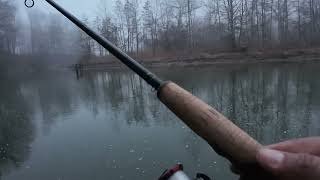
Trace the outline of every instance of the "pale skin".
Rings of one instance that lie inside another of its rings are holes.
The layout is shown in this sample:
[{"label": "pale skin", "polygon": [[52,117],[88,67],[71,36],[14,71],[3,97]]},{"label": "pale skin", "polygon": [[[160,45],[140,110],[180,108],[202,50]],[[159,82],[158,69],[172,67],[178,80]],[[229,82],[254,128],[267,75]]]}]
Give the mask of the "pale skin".
[{"label": "pale skin", "polygon": [[[291,140],[268,146],[264,148],[259,151],[256,157],[258,164],[268,173],[272,174],[275,180],[320,180],[320,137],[313,137],[309,138]],[[251,175],[249,171],[249,173],[245,173],[246,178],[242,177],[242,179],[261,179],[255,175]]]}]

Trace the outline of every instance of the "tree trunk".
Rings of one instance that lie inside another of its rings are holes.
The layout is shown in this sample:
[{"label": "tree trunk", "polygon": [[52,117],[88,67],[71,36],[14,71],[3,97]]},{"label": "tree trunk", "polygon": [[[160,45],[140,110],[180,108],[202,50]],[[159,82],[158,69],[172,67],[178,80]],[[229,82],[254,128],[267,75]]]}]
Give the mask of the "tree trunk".
[{"label": "tree trunk", "polygon": [[192,36],[191,23],[191,12],[192,14],[191,9],[191,0],[187,0],[187,12],[188,10],[187,14],[188,24],[187,23],[188,33],[188,47],[191,51],[192,47],[192,43],[193,44],[192,40]]}]

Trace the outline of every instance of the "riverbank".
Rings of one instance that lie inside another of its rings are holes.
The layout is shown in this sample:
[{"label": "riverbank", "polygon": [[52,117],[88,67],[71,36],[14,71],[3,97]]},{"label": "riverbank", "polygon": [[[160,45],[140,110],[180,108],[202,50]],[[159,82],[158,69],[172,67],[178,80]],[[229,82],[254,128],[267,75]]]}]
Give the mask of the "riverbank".
[{"label": "riverbank", "polygon": [[[320,48],[314,48],[310,49],[301,49],[279,50],[266,51],[246,52],[218,53],[214,54],[204,53],[200,53],[196,55],[185,55],[166,57],[155,57],[145,58],[133,57],[136,59],[142,64],[147,67],[152,68],[164,67],[179,66],[202,66],[217,65],[240,64],[265,63],[280,63],[303,62],[315,62],[320,61]],[[93,58],[85,63],[81,63],[81,68],[85,70],[105,69],[114,68],[123,68],[124,66],[117,60],[113,57],[109,56],[107,57],[97,58]]]}]

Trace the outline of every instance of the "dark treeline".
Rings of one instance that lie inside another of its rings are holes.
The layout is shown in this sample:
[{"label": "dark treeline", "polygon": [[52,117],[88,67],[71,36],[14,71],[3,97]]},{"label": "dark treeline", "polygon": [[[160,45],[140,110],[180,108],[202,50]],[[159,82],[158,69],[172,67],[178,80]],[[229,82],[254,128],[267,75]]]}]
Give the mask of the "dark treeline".
[{"label": "dark treeline", "polygon": [[[107,10],[109,5],[101,1],[96,18],[90,18],[82,17],[83,21],[93,27],[103,36],[110,40],[123,50],[132,54],[160,56],[181,53],[191,53],[244,50],[248,49],[259,50],[278,48],[308,48],[318,46],[320,42],[320,0],[206,0],[202,1],[190,0],[116,0],[112,12]],[[29,19],[29,25],[19,25],[16,16],[16,8],[8,1],[0,0],[0,50],[15,54],[34,54],[38,53],[98,55],[104,56],[109,54],[82,32],[78,30],[60,15],[56,14],[48,14],[34,10],[28,11]],[[30,33],[25,33],[28,28]]]},{"label": "dark treeline", "polygon": [[311,47],[319,44],[320,30],[319,12],[320,8],[320,1],[314,0],[251,0],[247,1],[243,0],[207,0],[203,2],[192,0],[148,0],[143,3],[136,0],[117,0],[113,15],[100,16],[95,23],[102,35],[111,40],[124,50],[128,52],[135,52],[137,53],[145,51],[152,52],[154,56],[157,53],[177,52],[184,51],[190,52],[190,50],[198,51],[235,50],[241,48],[248,48],[259,49],[275,47],[289,48],[294,47]]},{"label": "dark treeline", "polygon": [[100,16],[96,22],[102,35],[114,42],[125,51],[138,53],[146,50],[154,54],[161,53],[185,51],[190,52],[190,50],[199,51],[234,50],[241,48],[251,48],[258,49],[274,47],[281,47],[285,48],[294,47],[311,47],[319,44],[320,30],[320,1],[316,0],[211,0],[200,1],[192,0],[147,0],[142,3],[136,0],[117,0],[113,15]]}]

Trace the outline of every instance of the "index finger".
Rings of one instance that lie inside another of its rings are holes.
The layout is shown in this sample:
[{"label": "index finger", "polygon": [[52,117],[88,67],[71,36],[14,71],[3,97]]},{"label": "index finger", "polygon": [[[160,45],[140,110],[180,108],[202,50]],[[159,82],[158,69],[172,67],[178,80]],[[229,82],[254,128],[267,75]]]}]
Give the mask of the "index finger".
[{"label": "index finger", "polygon": [[312,137],[308,138],[304,138],[291,140],[267,146],[267,148],[292,153],[305,153],[317,156],[320,156],[320,137]]}]

